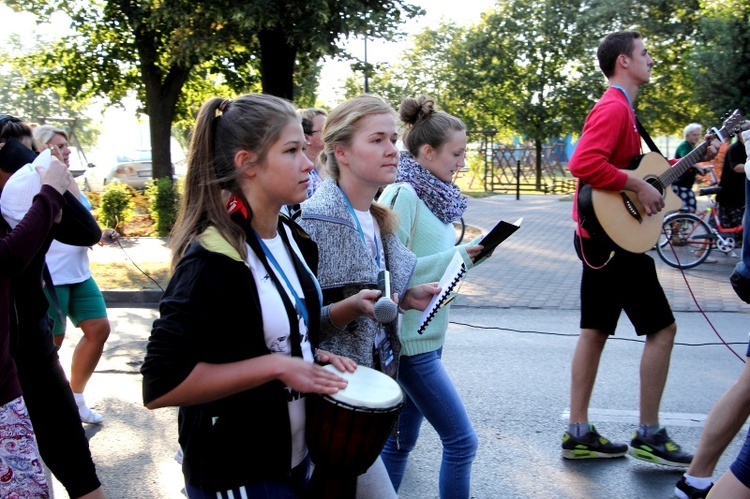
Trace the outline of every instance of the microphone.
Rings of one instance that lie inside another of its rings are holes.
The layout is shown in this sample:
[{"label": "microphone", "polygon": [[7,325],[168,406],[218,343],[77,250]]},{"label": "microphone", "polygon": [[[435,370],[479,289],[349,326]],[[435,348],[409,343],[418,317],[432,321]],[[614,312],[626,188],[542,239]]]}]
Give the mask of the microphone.
[{"label": "microphone", "polygon": [[390,272],[387,270],[381,270],[378,275],[378,289],[382,292],[381,296],[375,304],[373,313],[376,320],[381,323],[389,323],[395,320],[398,314],[398,306],[391,298],[392,293],[391,291]]}]

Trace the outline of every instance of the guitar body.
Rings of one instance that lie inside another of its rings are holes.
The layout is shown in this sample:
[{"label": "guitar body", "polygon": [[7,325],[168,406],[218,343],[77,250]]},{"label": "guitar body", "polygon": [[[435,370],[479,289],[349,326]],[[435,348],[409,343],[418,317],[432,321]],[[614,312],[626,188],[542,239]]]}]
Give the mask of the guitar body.
[{"label": "guitar body", "polygon": [[[635,169],[625,171],[628,175],[645,180],[660,192],[665,202],[665,207],[659,213],[648,216],[634,193],[629,191],[616,191],[593,188],[589,185],[583,184],[578,191],[578,211],[580,224],[592,237],[609,238],[614,244],[627,251],[634,253],[644,253],[653,247],[658,241],[666,214],[680,209],[682,205],[680,198],[671,190],[671,184],[704,156],[709,144],[708,135],[706,140],[672,166],[660,154],[652,152],[642,156]],[[739,110],[735,110],[724,122],[720,130],[712,129],[711,134],[722,140],[739,132],[745,120]]]},{"label": "guitar body", "polygon": [[636,170],[626,170],[627,174],[647,181],[661,193],[665,202],[665,208],[658,213],[648,216],[634,193],[630,191],[616,191],[591,188],[591,202],[594,214],[602,229],[616,245],[627,251],[635,253],[644,253],[653,247],[657,242],[662,229],[663,220],[667,213],[681,209],[682,203],[680,198],[673,193],[670,185],[662,186],[659,177],[671,167],[663,156],[652,152],[643,156]]}]

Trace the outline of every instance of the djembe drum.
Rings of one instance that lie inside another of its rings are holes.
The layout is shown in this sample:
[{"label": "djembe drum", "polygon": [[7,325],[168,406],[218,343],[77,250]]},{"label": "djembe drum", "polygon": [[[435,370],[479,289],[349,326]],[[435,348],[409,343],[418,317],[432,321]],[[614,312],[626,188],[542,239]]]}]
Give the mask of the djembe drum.
[{"label": "djembe drum", "polygon": [[395,380],[380,372],[360,365],[354,373],[342,373],[332,366],[328,365],[324,367],[348,380],[348,387],[332,395],[308,395],[306,435],[310,457],[315,466],[309,487],[307,496],[313,498],[354,498],[356,494],[356,479],[374,463],[382,450],[404,402],[403,392]]}]

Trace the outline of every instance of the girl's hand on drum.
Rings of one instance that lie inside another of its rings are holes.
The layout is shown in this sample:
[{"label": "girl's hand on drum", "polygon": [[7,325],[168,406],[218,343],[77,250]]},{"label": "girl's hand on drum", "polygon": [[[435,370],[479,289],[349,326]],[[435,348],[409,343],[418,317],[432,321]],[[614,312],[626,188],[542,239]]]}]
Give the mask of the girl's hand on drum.
[{"label": "girl's hand on drum", "polygon": [[318,349],[316,353],[316,360],[322,363],[326,364],[330,363],[340,371],[343,372],[355,372],[357,365],[355,361],[347,357],[336,355],[324,350]]},{"label": "girl's hand on drum", "polygon": [[416,309],[422,311],[426,308],[434,295],[438,294],[442,290],[438,286],[438,282],[433,282],[414,286],[409,288],[399,303],[400,307],[404,310]]},{"label": "girl's hand on drum", "polygon": [[314,363],[307,362],[300,358],[294,357],[282,357],[288,362],[282,370],[279,376],[279,380],[283,382],[286,386],[303,393],[310,393],[333,394],[346,387],[348,383],[345,379],[326,369]]}]

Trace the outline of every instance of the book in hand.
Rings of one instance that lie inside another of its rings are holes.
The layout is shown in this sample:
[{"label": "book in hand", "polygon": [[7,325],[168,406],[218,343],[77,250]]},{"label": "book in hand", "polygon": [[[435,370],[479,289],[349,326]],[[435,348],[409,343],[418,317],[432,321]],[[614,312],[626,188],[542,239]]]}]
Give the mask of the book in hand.
[{"label": "book in hand", "polygon": [[442,306],[446,304],[451,300],[454,290],[466,272],[467,268],[460,253],[457,250],[441,278],[438,285],[441,290],[438,294],[433,296],[430,302],[421,315],[420,325],[418,329],[418,334],[422,334]]},{"label": "book in hand", "polygon": [[512,224],[501,220],[500,220],[490,232],[480,240],[478,244],[483,246],[483,249],[473,259],[474,263],[478,261],[489,254],[501,243],[520,228],[523,218],[522,217]]}]

